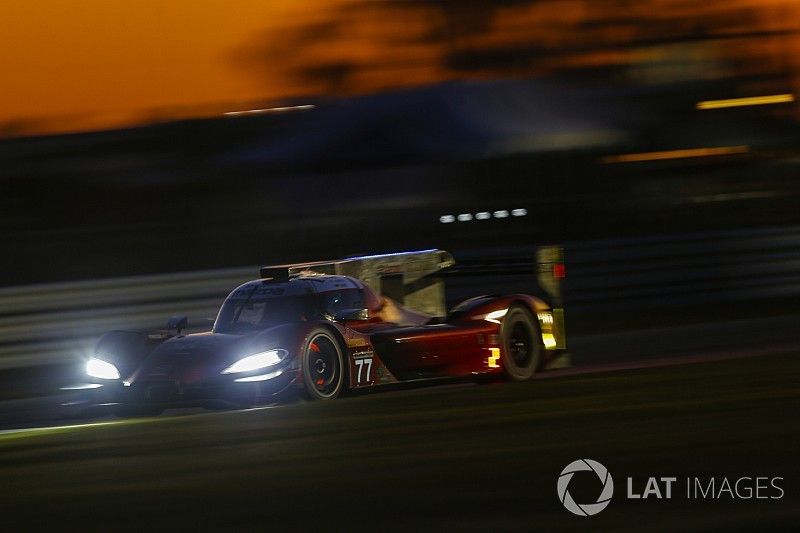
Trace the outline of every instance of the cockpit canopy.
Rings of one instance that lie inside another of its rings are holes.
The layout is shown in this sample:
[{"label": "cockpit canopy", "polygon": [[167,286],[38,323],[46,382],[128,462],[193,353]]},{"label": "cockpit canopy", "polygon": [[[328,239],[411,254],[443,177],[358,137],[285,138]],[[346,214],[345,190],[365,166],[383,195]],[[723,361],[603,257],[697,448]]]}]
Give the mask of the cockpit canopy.
[{"label": "cockpit canopy", "polygon": [[377,312],[381,306],[381,300],[370,288],[351,278],[344,276],[332,276],[316,275],[308,277],[297,277],[285,282],[280,283],[258,280],[247,283],[238,287],[227,297],[220,310],[214,325],[214,332],[239,334],[266,329],[283,324],[326,319],[333,320],[341,311],[357,309],[367,309],[371,312]]}]

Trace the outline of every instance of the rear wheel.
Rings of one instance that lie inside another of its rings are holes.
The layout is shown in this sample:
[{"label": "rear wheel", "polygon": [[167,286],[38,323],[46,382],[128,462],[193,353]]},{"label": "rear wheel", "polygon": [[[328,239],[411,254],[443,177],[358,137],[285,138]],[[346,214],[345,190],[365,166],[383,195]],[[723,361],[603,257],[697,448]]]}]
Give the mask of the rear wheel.
[{"label": "rear wheel", "polygon": [[506,376],[512,381],[523,381],[531,379],[539,367],[542,349],[541,336],[537,321],[526,308],[517,305],[510,307],[504,318],[501,329],[501,333],[503,344],[503,365]]},{"label": "rear wheel", "polygon": [[345,374],[343,350],[333,333],[324,328],[319,328],[312,331],[309,335],[303,350],[303,358],[302,362],[304,387],[307,397],[314,400],[328,400],[336,398],[341,392],[344,385]]}]

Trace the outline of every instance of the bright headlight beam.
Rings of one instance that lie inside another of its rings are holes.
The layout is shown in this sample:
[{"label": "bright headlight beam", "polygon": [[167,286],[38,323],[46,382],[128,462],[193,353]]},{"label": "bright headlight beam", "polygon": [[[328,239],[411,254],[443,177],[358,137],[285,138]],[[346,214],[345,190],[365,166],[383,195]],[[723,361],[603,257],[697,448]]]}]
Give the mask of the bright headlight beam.
[{"label": "bright headlight beam", "polygon": [[96,358],[91,358],[86,364],[85,370],[88,375],[95,378],[112,380],[113,379],[119,379],[120,375],[118,369],[112,364],[106,361]]},{"label": "bright headlight beam", "polygon": [[494,311],[487,314],[483,317],[486,320],[491,322],[500,323],[500,319],[504,317],[507,313],[508,309],[502,309],[500,310]]},{"label": "bright headlight beam", "polygon": [[84,384],[79,384],[60,387],[60,390],[87,390],[92,389],[99,388],[103,386],[102,384],[92,383],[88,383]]},{"label": "bright headlight beam", "polygon": [[256,382],[268,380],[280,376],[283,372],[281,369],[276,371],[265,374],[253,376],[238,378],[233,381],[237,382],[242,383],[252,382]]},{"label": "bright headlight beam", "polygon": [[246,372],[256,370],[277,364],[282,360],[281,354],[285,355],[285,350],[271,350],[247,356],[241,359],[222,371],[222,374]]}]

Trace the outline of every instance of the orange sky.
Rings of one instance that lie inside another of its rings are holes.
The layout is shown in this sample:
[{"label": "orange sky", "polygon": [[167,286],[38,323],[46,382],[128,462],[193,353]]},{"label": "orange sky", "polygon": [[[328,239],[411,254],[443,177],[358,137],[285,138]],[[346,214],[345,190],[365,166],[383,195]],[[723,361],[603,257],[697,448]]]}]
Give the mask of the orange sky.
[{"label": "orange sky", "polygon": [[[29,2],[8,0],[0,4],[0,137],[19,135],[106,128],[179,117],[209,115],[261,105],[281,105],[283,98],[302,104],[304,96],[351,94],[470,76],[549,75],[565,68],[627,64],[640,75],[671,64],[695,66],[677,73],[698,72],[706,76],[729,64],[744,72],[745,63],[726,59],[744,49],[754,53],[751,68],[800,70],[796,52],[800,9],[796,0],[719,0],[694,4],[679,0],[644,0],[633,9],[629,4],[588,0],[539,0],[512,4],[389,2],[366,0],[45,0]],[[794,33],[786,38],[710,41],[692,40],[693,32],[730,33],[790,28]],[[487,50],[498,54],[472,69],[450,59]],[[654,33],[664,32],[668,45],[628,48],[626,44]],[[543,52],[504,66],[502,59],[532,48]],[[686,46],[669,44],[675,36],[687,37]],[[663,79],[659,70],[648,78]],[[629,6],[617,14],[613,6]],[[603,24],[586,25],[587,18]],[[571,56],[557,51],[576,50]]]},{"label": "orange sky", "polygon": [[21,120],[38,122],[27,127],[35,129],[82,129],[139,119],[144,115],[167,108],[224,104],[274,97],[287,89],[277,82],[270,84],[231,61],[230,54],[266,30],[276,27],[304,11],[331,4],[331,0],[305,0],[298,2],[267,0],[229,1],[193,0],[41,0],[36,2],[2,2],[0,13],[3,30],[0,34],[0,124]]}]

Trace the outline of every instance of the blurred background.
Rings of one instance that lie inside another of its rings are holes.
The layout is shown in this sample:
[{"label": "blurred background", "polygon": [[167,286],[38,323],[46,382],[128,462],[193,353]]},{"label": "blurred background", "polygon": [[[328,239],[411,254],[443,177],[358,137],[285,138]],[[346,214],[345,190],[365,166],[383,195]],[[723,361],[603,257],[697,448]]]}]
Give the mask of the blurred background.
[{"label": "blurred background", "polygon": [[759,314],[795,312],[800,282],[800,160],[797,98],[800,82],[800,3],[788,0],[712,0],[698,3],[675,0],[458,0],[166,2],[85,1],[3,5],[0,38],[0,188],[0,286],[0,359],[8,366],[63,359],[73,346],[110,327],[157,327],[173,311],[188,310],[205,320],[233,284],[256,275],[256,265],[433,247],[451,250],[465,265],[495,264],[495,287],[464,281],[456,295],[533,286],[535,247],[553,243],[565,246],[568,275],[564,290],[573,333],[590,332],[620,324],[623,311],[638,316],[623,327],[717,317],[721,307]]},{"label": "blurred background", "polygon": [[[41,0],[0,3],[0,472],[2,520],[32,529],[73,522],[81,527],[141,523],[230,527],[357,529],[478,531],[573,527],[554,490],[560,469],[581,456],[601,461],[617,479],[617,497],[595,522],[600,530],[658,522],[681,529],[795,527],[800,516],[799,491],[787,486],[784,500],[628,501],[623,496],[626,475],[642,487],[649,476],[780,476],[795,487],[800,330],[800,3],[796,0],[236,0]],[[224,295],[266,265],[433,247],[451,250],[460,266],[447,280],[449,302],[485,293],[537,292],[537,250],[550,244],[563,251],[567,277],[561,284],[571,368],[544,372],[531,383],[417,388],[325,402],[210,414],[84,423],[64,428],[65,384],[82,382],[82,363],[100,334],[110,329],[162,329],[169,316],[188,314],[191,328],[207,330]]]}]

